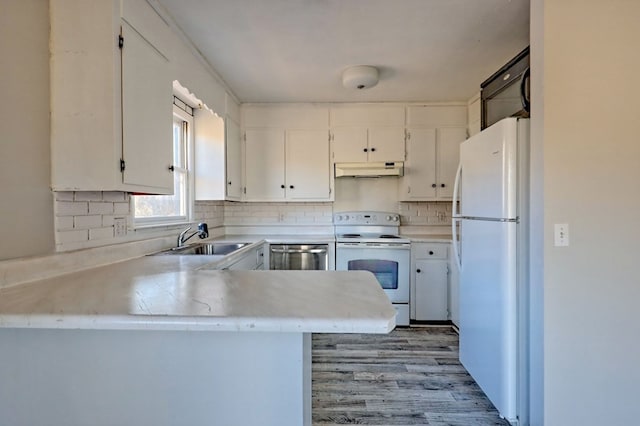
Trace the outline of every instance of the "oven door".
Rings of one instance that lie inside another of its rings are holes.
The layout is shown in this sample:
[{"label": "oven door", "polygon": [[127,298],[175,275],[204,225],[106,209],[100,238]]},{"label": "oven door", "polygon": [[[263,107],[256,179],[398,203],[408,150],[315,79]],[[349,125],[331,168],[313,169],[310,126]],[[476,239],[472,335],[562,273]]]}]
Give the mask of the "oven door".
[{"label": "oven door", "polygon": [[394,246],[373,244],[338,243],[336,250],[336,270],[363,270],[372,272],[375,276],[392,303],[409,303],[409,283],[410,245],[398,245]]}]

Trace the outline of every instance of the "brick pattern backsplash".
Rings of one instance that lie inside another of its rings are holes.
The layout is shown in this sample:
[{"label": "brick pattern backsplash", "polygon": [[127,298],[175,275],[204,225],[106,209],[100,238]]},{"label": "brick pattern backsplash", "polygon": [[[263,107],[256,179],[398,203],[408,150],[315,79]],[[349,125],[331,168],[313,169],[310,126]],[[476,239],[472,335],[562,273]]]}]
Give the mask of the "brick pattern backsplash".
[{"label": "brick pattern backsplash", "polygon": [[[127,192],[109,191],[62,191],[54,193],[55,204],[54,208],[55,216],[56,244],[57,251],[65,251],[83,248],[88,248],[128,241],[136,241],[156,237],[177,235],[176,230],[184,228],[182,225],[162,227],[143,231],[129,231],[125,237],[115,237],[114,219],[119,218],[125,219],[129,227],[133,222],[130,196]],[[196,201],[194,208],[194,222],[205,222],[212,228],[223,226],[224,222],[224,201]]]},{"label": "brick pattern backsplash", "polygon": [[[64,191],[55,193],[55,204],[54,208],[55,216],[56,242],[58,249],[64,249],[64,247],[73,243],[86,243],[93,241],[109,240],[114,238],[114,219],[119,218],[129,219],[130,213],[130,196],[124,192],[85,191],[81,192]],[[95,246],[104,244],[104,241],[95,245]],[[84,244],[88,247],[92,244]]]},{"label": "brick pattern backsplash", "polygon": [[197,222],[204,222],[208,224],[208,227],[213,228],[223,226],[225,218],[225,205],[224,201],[195,201],[193,220]]},{"label": "brick pattern backsplash", "polygon": [[225,225],[329,225],[332,225],[333,203],[328,202],[324,203],[254,203],[228,202],[225,205],[224,221]]},{"label": "brick pattern backsplash", "polygon": [[401,216],[401,221],[402,225],[451,225],[452,206],[450,202],[399,202],[399,212]]},{"label": "brick pattern backsplash", "polygon": [[[127,192],[107,191],[55,192],[55,223],[57,251],[66,251],[75,249],[96,247],[123,242],[135,241],[158,237],[175,235],[184,225],[176,225],[144,230],[129,230],[126,237],[115,237],[114,220],[118,218],[124,218],[129,226],[133,223],[131,207],[131,197]],[[214,201],[195,201],[193,222],[206,222],[211,229],[226,226],[297,225],[297,226],[332,225],[333,203],[329,202],[307,203],[253,203]],[[447,202],[400,202],[398,210],[401,216],[401,225],[451,225],[451,205]]]}]

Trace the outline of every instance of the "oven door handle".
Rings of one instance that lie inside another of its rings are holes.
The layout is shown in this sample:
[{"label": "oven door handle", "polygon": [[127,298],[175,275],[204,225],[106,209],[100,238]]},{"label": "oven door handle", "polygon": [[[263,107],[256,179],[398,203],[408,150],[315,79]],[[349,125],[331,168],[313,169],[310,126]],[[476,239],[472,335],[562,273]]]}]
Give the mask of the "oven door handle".
[{"label": "oven door handle", "polygon": [[391,249],[406,250],[410,250],[410,244],[404,244],[387,245],[372,243],[337,243],[337,247],[341,248],[358,249]]}]

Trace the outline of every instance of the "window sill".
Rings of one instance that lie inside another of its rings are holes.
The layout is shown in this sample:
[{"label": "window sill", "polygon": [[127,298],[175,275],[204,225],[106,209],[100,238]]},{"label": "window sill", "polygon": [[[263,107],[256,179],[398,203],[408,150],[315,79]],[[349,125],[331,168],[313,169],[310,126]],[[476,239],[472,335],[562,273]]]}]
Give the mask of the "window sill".
[{"label": "window sill", "polygon": [[155,230],[163,228],[168,229],[175,229],[192,225],[196,222],[186,220],[181,221],[170,222],[148,223],[134,223],[131,229],[133,231]]}]

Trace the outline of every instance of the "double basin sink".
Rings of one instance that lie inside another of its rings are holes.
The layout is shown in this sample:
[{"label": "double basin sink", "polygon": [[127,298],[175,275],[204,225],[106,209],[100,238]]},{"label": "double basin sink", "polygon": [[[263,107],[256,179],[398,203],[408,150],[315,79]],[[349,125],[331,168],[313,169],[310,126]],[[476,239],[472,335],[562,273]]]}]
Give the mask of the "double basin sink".
[{"label": "double basin sink", "polygon": [[236,243],[214,242],[210,242],[206,243],[197,243],[188,245],[181,247],[176,247],[156,253],[158,255],[215,255],[224,256],[232,253],[250,244],[251,243]]}]

